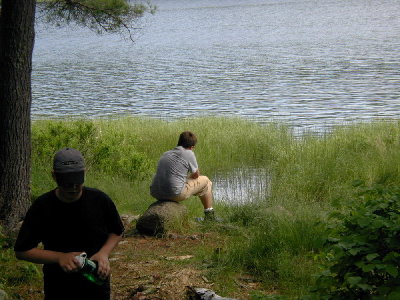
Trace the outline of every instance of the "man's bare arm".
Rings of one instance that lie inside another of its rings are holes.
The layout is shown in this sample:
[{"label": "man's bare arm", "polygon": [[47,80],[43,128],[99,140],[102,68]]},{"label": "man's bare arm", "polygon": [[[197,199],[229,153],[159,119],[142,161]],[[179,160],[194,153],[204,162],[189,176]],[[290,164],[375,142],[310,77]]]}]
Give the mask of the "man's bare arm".
[{"label": "man's bare arm", "polygon": [[118,244],[121,240],[122,239],[122,235],[118,235],[113,233],[110,233],[107,240],[101,249],[95,254],[91,257],[91,259],[97,261],[99,266],[98,273],[99,276],[104,279],[108,277],[110,275],[111,269],[109,261],[109,257],[112,251]]},{"label": "man's bare arm", "polygon": [[74,257],[83,252],[72,252],[66,253],[36,248],[31,249],[26,251],[17,251],[15,256],[19,259],[39,264],[55,264],[55,263],[59,264],[62,269],[66,272],[72,272],[77,271],[80,267],[79,261]]}]

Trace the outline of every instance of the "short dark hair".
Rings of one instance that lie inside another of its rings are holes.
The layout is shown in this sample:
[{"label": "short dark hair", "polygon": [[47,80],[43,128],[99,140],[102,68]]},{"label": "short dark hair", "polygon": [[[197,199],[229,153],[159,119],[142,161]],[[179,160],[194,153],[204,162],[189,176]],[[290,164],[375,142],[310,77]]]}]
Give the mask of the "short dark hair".
[{"label": "short dark hair", "polygon": [[184,148],[189,148],[195,146],[197,142],[197,138],[195,134],[189,131],[185,131],[180,134],[178,142],[178,146],[182,146]]}]

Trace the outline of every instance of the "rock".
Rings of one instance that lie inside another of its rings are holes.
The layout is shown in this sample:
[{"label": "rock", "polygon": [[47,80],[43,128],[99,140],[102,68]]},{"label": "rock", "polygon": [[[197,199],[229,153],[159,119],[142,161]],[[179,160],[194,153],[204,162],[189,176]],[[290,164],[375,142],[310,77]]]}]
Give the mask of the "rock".
[{"label": "rock", "polygon": [[209,289],[203,288],[201,288],[187,287],[187,299],[190,300],[238,300],[234,298],[230,298],[222,297],[218,295],[213,291]]},{"label": "rock", "polygon": [[137,221],[138,220],[140,216],[138,215],[133,215],[123,214],[125,215],[121,215],[121,220],[126,230],[130,230],[132,226],[131,225],[133,221]]},{"label": "rock", "polygon": [[7,293],[5,291],[0,289],[0,300],[5,300],[9,299]]},{"label": "rock", "polygon": [[193,255],[183,255],[181,256],[175,256],[165,257],[165,260],[173,261],[177,261],[190,259],[194,257]]},{"label": "rock", "polygon": [[149,206],[149,207],[145,212],[139,219],[136,224],[136,228],[139,233],[147,235],[154,235],[163,234],[167,232],[171,229],[184,221],[187,216],[187,210],[184,205],[174,201],[157,201]]}]

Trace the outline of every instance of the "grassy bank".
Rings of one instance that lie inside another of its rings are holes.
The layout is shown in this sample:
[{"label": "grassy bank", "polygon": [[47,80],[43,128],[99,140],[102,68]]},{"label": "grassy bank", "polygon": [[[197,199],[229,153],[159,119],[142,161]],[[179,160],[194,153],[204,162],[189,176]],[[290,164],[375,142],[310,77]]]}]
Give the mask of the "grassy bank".
[{"label": "grassy bank", "polygon": [[276,125],[264,126],[238,119],[206,118],[173,122],[166,122],[152,119],[126,118],[127,119],[107,120],[35,121],[33,125],[33,167],[32,186],[34,198],[54,186],[50,174],[52,157],[55,151],[67,145],[81,150],[85,157],[88,164],[87,185],[97,186],[109,193],[122,211],[137,214],[141,213],[153,200],[149,197],[148,188],[158,160],[162,153],[170,149],[176,145],[179,133],[184,130],[192,130],[198,135],[199,143],[195,151],[201,168],[201,172],[211,177],[217,173],[224,172],[228,173],[234,169],[253,166],[261,168],[271,165],[278,155],[279,148],[291,143],[292,138],[287,128]]},{"label": "grassy bank", "polygon": [[[206,118],[182,120],[174,122],[137,118],[126,118],[114,120],[94,120],[34,121],[33,126],[33,142],[32,192],[33,198],[54,187],[50,174],[52,157],[58,149],[68,146],[80,149],[87,160],[88,170],[86,185],[101,188],[113,198],[121,213],[140,214],[153,202],[147,191],[159,156],[176,145],[178,134],[184,130],[192,130],[198,135],[199,143],[195,151],[202,172],[212,178],[222,172],[226,174],[241,168],[259,168],[268,170],[270,177],[269,195],[256,200],[249,194],[250,205],[229,205],[217,202],[218,212],[234,229],[220,234],[229,235],[229,242],[221,252],[204,254],[213,257],[215,267],[210,270],[211,276],[220,282],[218,289],[229,295],[229,289],[238,288],[226,274],[247,272],[254,274],[263,282],[265,289],[252,298],[263,299],[265,293],[284,295],[293,298],[306,294],[318,266],[314,259],[321,248],[326,232],[326,216],[333,209],[340,209],[355,193],[354,182],[363,182],[367,185],[379,184],[388,186],[400,183],[400,172],[398,164],[400,156],[400,122],[376,122],[337,127],[333,132],[318,137],[309,135],[300,138],[294,137],[288,127],[280,124],[261,125],[236,118]],[[195,198],[186,201],[192,217],[202,215],[201,206]]]}]

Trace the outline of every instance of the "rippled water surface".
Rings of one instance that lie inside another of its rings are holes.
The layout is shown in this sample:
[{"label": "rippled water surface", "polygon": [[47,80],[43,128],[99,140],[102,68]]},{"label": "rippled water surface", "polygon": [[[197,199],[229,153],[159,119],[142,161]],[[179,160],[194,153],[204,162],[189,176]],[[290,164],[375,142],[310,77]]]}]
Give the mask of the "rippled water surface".
[{"label": "rippled water surface", "polygon": [[157,0],[158,12],[154,15],[148,15],[137,24],[141,29],[135,33],[135,43],[116,35],[99,36],[87,30],[72,27],[60,29],[50,28],[38,22],[33,69],[33,118],[51,118],[63,116],[98,117],[121,115],[136,115],[170,119],[202,115],[237,115],[260,122],[280,120],[299,128],[322,128],[339,123],[380,118],[397,118],[400,110],[400,0],[367,1],[363,0],[321,0],[317,1],[297,0]]},{"label": "rippled water surface", "polygon": [[252,202],[260,199],[264,199],[270,195],[270,176],[267,170],[263,169],[247,168],[242,168],[240,169],[235,169],[227,174],[223,173],[219,174],[218,173],[213,176],[213,196],[218,201],[235,204],[243,204]]}]

